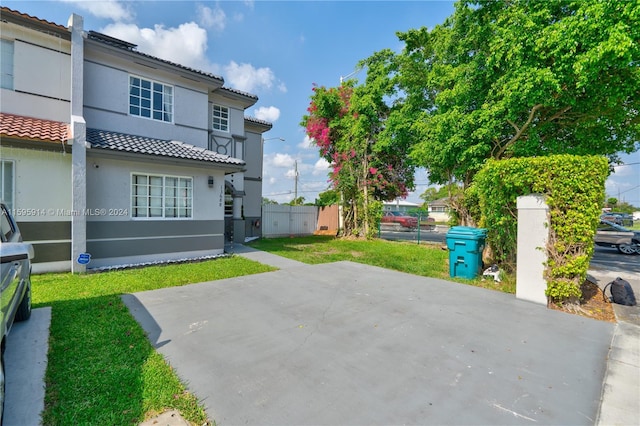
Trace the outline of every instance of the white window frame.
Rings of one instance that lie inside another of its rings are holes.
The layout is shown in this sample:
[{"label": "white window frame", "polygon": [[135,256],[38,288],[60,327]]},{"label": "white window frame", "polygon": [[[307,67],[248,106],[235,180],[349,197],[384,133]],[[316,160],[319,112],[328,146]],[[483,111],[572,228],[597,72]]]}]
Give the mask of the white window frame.
[{"label": "white window frame", "polygon": [[230,112],[229,108],[218,104],[213,104],[212,109],[212,129],[228,133],[230,128],[229,124]]},{"label": "white window frame", "polygon": [[[129,75],[128,94],[129,115],[167,123],[173,123],[174,113],[174,105],[173,101],[174,97],[174,86],[150,79],[131,74]],[[156,104],[155,100],[159,100],[160,105]],[[137,79],[139,84],[135,84]],[[147,112],[147,115],[142,112]]]},{"label": "white window frame", "polygon": [[[0,199],[6,204],[7,208],[11,211],[15,208],[15,184],[16,168],[15,161],[11,160],[2,160],[0,163]],[[11,173],[11,181],[9,185],[5,181],[5,177],[6,169],[9,164],[11,168],[10,175]],[[6,194],[8,190],[9,194]]]},{"label": "white window frame", "polygon": [[[142,173],[133,172],[131,176],[131,191],[130,195],[131,211],[131,218],[137,220],[193,220],[194,205],[193,207],[194,178],[190,176],[182,176]],[[187,191],[182,195],[178,194],[179,191]]]},{"label": "white window frame", "polygon": [[14,90],[14,58],[15,46],[14,41],[11,40],[1,39],[0,50],[1,77],[0,78],[0,87],[4,89]]}]

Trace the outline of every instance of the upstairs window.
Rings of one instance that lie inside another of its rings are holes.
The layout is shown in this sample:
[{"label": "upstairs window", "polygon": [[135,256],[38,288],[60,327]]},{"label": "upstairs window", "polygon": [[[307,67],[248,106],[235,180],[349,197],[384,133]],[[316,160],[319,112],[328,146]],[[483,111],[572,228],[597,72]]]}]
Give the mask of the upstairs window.
[{"label": "upstairs window", "polygon": [[130,76],[129,81],[129,114],[159,121],[169,122],[173,122],[173,87],[162,83],[134,76]]},{"label": "upstairs window", "polygon": [[226,107],[217,105],[213,105],[213,112],[212,129],[227,132],[229,131],[229,109]]},{"label": "upstairs window", "polygon": [[6,40],[2,39],[0,46],[0,71],[1,69],[0,87],[5,89],[14,90],[14,45],[13,41]]}]

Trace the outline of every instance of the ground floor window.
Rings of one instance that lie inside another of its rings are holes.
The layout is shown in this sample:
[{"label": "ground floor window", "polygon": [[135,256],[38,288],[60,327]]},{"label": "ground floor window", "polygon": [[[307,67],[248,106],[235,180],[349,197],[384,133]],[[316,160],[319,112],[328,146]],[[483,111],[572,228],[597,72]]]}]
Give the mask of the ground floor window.
[{"label": "ground floor window", "polygon": [[15,165],[13,161],[4,160],[0,162],[0,200],[2,200],[10,211],[14,208],[14,185]]},{"label": "ground floor window", "polygon": [[185,177],[158,175],[132,174],[132,191],[131,195],[132,207],[132,217],[147,218],[192,218],[193,193],[193,179],[190,177]]}]

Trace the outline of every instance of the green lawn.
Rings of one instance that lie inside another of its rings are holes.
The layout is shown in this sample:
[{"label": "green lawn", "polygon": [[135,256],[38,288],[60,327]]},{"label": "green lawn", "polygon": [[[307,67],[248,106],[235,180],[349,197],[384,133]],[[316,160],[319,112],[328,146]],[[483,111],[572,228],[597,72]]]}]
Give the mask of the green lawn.
[{"label": "green lawn", "polygon": [[308,237],[264,239],[254,241],[247,245],[252,247],[295,260],[310,264],[326,263],[343,260],[347,260],[423,276],[445,279],[502,291],[515,294],[515,277],[505,276],[502,283],[495,283],[491,280],[484,280],[479,277],[473,280],[449,278],[448,251],[442,249],[440,245],[428,244],[416,244],[412,242],[394,242],[378,239],[368,241],[320,236],[310,236]]},{"label": "green lawn", "polygon": [[[129,313],[120,296],[124,294],[270,271],[275,269],[237,256],[233,256],[204,262],[152,267],[82,275],[62,274],[33,275],[33,307],[51,306],[52,310],[43,425],[129,425],[138,423],[168,409],[177,409],[193,424],[202,425],[209,421],[199,401],[186,390],[171,368],[153,348],[141,328]],[[349,240],[318,236],[259,240],[249,244],[256,248],[310,264],[348,260],[424,276],[449,279],[448,252],[435,245],[397,242]],[[500,284],[478,278],[474,280],[454,280],[508,292],[515,293],[515,282],[511,278]]]},{"label": "green lawn", "polygon": [[131,425],[171,408],[178,409],[192,424],[203,425],[208,421],[202,406],[192,394],[188,393],[171,368],[152,347],[141,328],[129,313],[120,298],[122,294],[220,279],[269,271],[275,269],[237,256],[196,263],[149,267],[131,270],[80,275],[64,274],[32,275],[34,308],[51,305],[52,309],[43,425]]}]

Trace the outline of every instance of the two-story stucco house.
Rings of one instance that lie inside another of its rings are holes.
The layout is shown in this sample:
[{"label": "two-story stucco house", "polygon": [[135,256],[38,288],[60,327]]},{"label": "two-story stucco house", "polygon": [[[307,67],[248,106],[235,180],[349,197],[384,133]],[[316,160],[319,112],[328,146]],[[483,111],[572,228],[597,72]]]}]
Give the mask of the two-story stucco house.
[{"label": "two-story stucco house", "polygon": [[1,7],[2,77],[0,116],[1,197],[12,208],[26,240],[33,243],[36,254],[33,271],[71,270],[212,256],[224,253],[225,238],[243,242],[246,236],[259,235],[262,176],[262,133],[269,130],[272,124],[244,116],[244,111],[258,101],[256,96],[225,87],[221,77],[138,52],[135,45],[92,31],[84,31],[82,17],[72,14],[67,27]]}]

